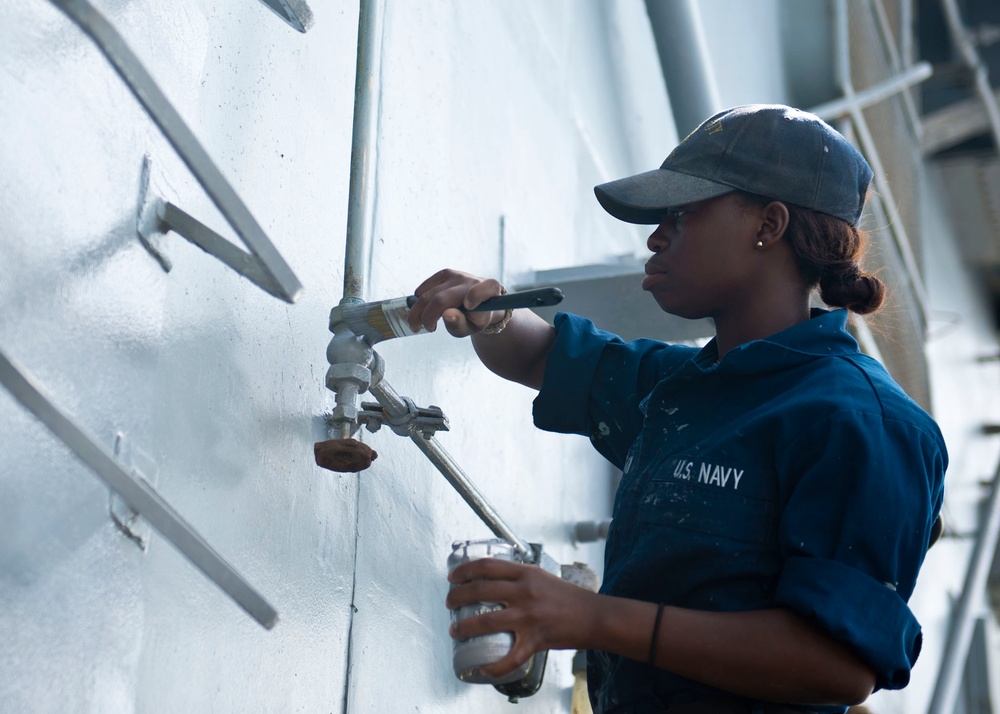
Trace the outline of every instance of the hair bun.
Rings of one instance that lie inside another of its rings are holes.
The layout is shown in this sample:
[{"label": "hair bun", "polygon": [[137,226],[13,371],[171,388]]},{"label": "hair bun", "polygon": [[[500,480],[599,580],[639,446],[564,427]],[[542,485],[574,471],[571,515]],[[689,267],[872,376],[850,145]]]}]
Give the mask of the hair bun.
[{"label": "hair bun", "polygon": [[819,283],[822,301],[833,307],[843,307],[862,315],[876,311],[884,302],[886,290],[884,283],[875,275],[862,273],[856,264],[849,268],[835,274],[825,276]]}]

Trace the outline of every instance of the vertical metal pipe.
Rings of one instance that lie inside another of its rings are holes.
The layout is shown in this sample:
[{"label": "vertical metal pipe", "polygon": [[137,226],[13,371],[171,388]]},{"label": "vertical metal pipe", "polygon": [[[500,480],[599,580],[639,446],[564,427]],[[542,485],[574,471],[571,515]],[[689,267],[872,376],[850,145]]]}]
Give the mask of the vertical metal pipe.
[{"label": "vertical metal pipe", "polygon": [[[377,153],[377,134],[380,103],[380,78],[384,6],[382,0],[361,0],[360,4],[350,182],[344,276],[344,296],[340,304],[363,302],[370,266],[375,197],[374,185]],[[409,436],[495,535],[511,542],[522,555],[534,558],[531,547],[514,533],[451,457],[433,437],[415,431]],[[369,390],[390,414],[405,415],[407,408],[400,396],[384,381],[370,386]]]},{"label": "vertical metal pipe", "polygon": [[985,588],[990,566],[1000,535],[1000,465],[992,481],[992,490],[970,559],[961,594],[955,608],[933,696],[928,710],[929,714],[952,714],[961,686],[975,626],[976,614],[974,606],[980,599]]},{"label": "vertical metal pipe", "polygon": [[678,133],[683,136],[693,130],[706,118],[722,109],[720,96],[696,0],[647,0],[646,5]]},{"label": "vertical metal pipe", "polygon": [[384,7],[383,0],[360,0],[355,92],[348,212],[344,272],[344,296],[340,304],[363,302],[370,262],[375,198],[374,186],[376,163],[376,144],[380,103],[380,82]]}]

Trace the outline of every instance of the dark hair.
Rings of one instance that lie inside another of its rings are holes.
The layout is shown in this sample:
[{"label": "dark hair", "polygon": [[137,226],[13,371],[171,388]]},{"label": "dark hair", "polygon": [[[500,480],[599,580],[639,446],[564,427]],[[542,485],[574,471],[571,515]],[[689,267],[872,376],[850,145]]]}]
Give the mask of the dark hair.
[{"label": "dark hair", "polygon": [[[844,307],[858,314],[869,314],[879,309],[885,300],[886,286],[876,275],[864,272],[859,262],[869,240],[867,233],[841,219],[783,201],[789,212],[789,224],[784,236],[792,246],[796,262],[809,287],[819,286],[822,301],[832,307]],[[739,192],[749,203],[765,205],[773,200],[762,196]]]}]

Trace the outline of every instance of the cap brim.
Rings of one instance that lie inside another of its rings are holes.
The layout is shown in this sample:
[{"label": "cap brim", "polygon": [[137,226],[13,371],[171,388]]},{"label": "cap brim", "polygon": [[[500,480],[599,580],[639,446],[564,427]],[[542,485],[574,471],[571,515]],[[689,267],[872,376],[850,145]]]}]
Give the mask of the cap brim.
[{"label": "cap brim", "polygon": [[664,169],[657,169],[596,186],[594,190],[599,203],[608,213],[622,221],[635,224],[660,224],[669,209],[713,198],[737,190],[731,186]]}]

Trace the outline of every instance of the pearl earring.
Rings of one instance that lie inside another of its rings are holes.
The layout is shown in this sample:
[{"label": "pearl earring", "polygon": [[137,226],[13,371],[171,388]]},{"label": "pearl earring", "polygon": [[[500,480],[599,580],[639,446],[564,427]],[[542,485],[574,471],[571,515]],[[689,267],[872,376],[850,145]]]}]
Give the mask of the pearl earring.
[{"label": "pearl earring", "polygon": [[765,246],[764,245],[763,241],[759,240],[758,240],[755,245],[756,249],[761,249]]}]

